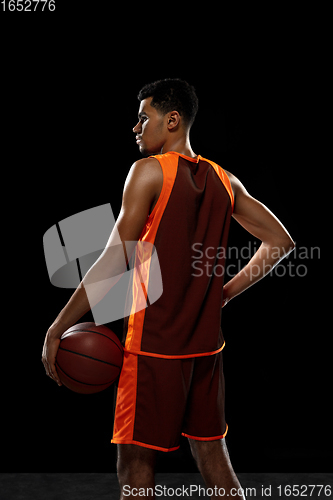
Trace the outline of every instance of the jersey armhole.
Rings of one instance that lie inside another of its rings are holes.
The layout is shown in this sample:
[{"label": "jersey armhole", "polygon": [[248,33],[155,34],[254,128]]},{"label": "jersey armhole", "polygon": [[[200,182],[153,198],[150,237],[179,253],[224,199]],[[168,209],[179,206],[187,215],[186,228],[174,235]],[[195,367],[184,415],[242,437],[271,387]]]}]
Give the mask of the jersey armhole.
[{"label": "jersey armhole", "polygon": [[222,167],[221,167],[217,164],[205,158],[201,158],[205,161],[206,161],[211,164],[211,165],[214,169],[219,177],[227,192],[230,198],[231,205],[232,209],[232,213],[234,210],[234,196],[229,177],[223,169]]},{"label": "jersey armhole", "polygon": [[231,201],[232,211],[233,213],[234,209],[234,196],[230,180],[228,176],[224,170],[220,167],[219,167],[221,170],[225,179],[223,180],[222,181],[229,195]]}]

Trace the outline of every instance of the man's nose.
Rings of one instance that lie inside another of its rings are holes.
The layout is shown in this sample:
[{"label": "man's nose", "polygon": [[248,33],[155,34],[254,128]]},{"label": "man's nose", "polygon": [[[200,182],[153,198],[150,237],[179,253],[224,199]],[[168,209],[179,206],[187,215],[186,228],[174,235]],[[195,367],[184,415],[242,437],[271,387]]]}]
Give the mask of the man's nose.
[{"label": "man's nose", "polygon": [[141,131],[141,127],[140,120],[135,126],[133,129],[134,134],[135,133],[139,133]]}]

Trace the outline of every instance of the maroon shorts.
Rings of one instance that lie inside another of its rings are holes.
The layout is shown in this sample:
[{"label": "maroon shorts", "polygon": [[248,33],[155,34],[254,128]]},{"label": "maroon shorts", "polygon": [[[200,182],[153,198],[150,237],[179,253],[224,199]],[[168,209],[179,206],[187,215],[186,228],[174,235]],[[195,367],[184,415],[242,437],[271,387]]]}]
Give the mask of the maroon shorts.
[{"label": "maroon shorts", "polygon": [[180,435],[197,440],[207,441],[221,439],[227,434],[227,425],[225,421],[224,400],[224,379],[221,350],[218,354],[200,357],[180,359],[167,359],[124,353],[124,362],[118,385],[112,443],[129,443],[164,451],[172,451],[179,448]]}]

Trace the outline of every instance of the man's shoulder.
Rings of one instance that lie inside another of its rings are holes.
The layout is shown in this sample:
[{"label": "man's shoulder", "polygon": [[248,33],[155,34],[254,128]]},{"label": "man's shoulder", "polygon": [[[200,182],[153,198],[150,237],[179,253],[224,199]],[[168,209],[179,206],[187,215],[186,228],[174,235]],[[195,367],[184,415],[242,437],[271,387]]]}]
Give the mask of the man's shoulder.
[{"label": "man's shoulder", "polygon": [[156,158],[152,157],[146,157],[148,158],[143,158],[138,160],[134,162],[131,168],[134,171],[141,172],[147,170],[151,171],[152,170],[161,170],[160,164],[158,160]]},{"label": "man's shoulder", "polygon": [[145,158],[137,160],[133,163],[129,172],[127,180],[125,185],[135,185],[144,187],[145,186],[151,186],[154,188],[158,187],[163,181],[163,173],[160,165],[158,161],[154,158]]}]

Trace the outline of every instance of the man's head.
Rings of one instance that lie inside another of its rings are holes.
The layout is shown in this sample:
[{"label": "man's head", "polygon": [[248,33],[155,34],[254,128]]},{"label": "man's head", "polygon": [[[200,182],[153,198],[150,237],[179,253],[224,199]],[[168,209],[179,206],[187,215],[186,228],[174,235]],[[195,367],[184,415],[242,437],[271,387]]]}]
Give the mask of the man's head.
[{"label": "man's head", "polygon": [[190,129],[194,121],[198,108],[198,100],[194,88],[185,81],[178,79],[164,79],[146,85],[139,91],[138,98],[140,100],[139,119],[139,123],[132,129],[136,134],[140,150],[144,154],[155,154],[160,152],[164,145],[170,138],[170,134],[175,138],[182,135],[188,135]]}]

